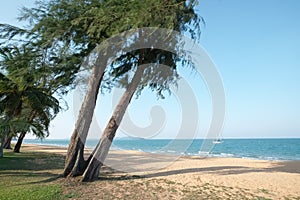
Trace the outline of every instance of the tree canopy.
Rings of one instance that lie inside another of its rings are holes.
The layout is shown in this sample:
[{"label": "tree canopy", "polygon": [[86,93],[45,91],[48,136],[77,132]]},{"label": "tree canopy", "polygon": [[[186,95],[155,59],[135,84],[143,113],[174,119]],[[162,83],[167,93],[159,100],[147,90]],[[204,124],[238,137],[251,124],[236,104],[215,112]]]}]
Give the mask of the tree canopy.
[{"label": "tree canopy", "polygon": [[194,10],[197,1],[193,0],[189,1],[181,0],[160,1],[118,0],[106,0],[102,1],[98,0],[50,0],[46,1],[36,1],[36,8],[23,8],[19,20],[29,22],[29,29],[23,29],[4,24],[0,25],[1,36],[10,39],[15,38],[20,36],[38,48],[43,48],[48,62],[52,68],[58,65],[56,73],[69,78],[69,83],[65,79],[66,85],[71,84],[84,58],[99,44],[103,41],[115,35],[131,29],[145,27],[157,27],[189,33],[192,38],[199,38],[200,32],[200,25],[203,20]]},{"label": "tree canopy", "polygon": [[[7,39],[0,44],[7,49],[16,46],[15,51],[21,50],[22,54],[28,53],[29,62],[25,71],[33,70],[33,74],[38,76],[22,76],[26,79],[29,78],[35,84],[25,88],[39,91],[45,89],[49,95],[57,94],[64,94],[74,87],[74,81],[79,72],[83,70],[82,66],[86,57],[94,50],[97,45],[101,44],[108,39],[125,31],[137,28],[150,27],[163,28],[188,34],[195,39],[199,39],[200,33],[200,25],[203,20],[195,11],[197,0],[159,0],[155,1],[125,0],[48,0],[46,1],[36,1],[36,8],[23,8],[19,19],[30,23],[28,28],[20,28],[5,24],[0,24],[0,39]],[[105,84],[100,85],[110,88],[114,86],[128,87],[129,93],[125,93],[119,107],[114,113],[104,135],[108,136],[112,140],[132,96],[136,91],[140,92],[143,88],[148,87],[156,92],[159,96],[163,97],[162,92],[168,89],[170,84],[175,84],[178,78],[177,71],[178,63],[188,64],[174,53],[165,51],[161,49],[145,48],[136,50],[119,55],[110,66],[105,66]],[[91,79],[97,78],[97,81],[90,81],[92,90],[86,97],[86,102],[92,102],[88,111],[84,102],[82,109],[83,114],[78,118],[68,152],[75,152],[71,156],[67,156],[67,165],[69,161],[68,157],[72,157],[66,174],[72,170],[76,159],[83,159],[83,151],[85,139],[97,97],[98,91],[104,72],[104,68],[102,72],[94,73]],[[170,69],[168,73],[160,73],[159,65],[167,65]],[[87,168],[93,171],[99,169],[99,163],[95,162]],[[2,75],[9,77],[8,72],[14,71],[15,67],[7,67]],[[143,38],[143,32],[134,39],[147,41],[147,38]],[[103,152],[107,152],[111,141],[104,145]],[[151,63],[150,67],[140,68],[140,66]],[[18,62],[23,62],[22,58],[16,56]],[[19,97],[25,98],[23,89]],[[97,173],[92,173],[90,177],[94,178]],[[80,171],[88,166],[83,167],[79,165]],[[3,61],[10,61],[7,56]],[[104,144],[105,137],[99,144]],[[180,46],[180,42],[178,46],[171,44],[175,48]],[[83,141],[79,141],[79,137],[84,138]],[[114,45],[108,48],[114,49]],[[17,86],[23,87],[23,83]],[[175,37],[172,41],[177,42]],[[17,69],[18,73],[23,70]],[[15,107],[9,105],[10,109]],[[18,43],[13,42],[18,39]],[[8,66],[13,64],[8,62]],[[130,74],[134,71],[134,75]]]}]

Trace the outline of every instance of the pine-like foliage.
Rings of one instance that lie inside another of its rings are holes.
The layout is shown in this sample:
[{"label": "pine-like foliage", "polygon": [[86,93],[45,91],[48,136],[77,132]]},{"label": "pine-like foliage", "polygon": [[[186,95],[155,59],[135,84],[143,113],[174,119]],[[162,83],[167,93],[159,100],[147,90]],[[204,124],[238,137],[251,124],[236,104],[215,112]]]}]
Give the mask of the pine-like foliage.
[{"label": "pine-like foliage", "polygon": [[[0,30],[2,37],[11,38],[19,36],[34,43],[34,46],[46,49],[46,56],[49,66],[57,75],[56,79],[58,83],[62,85],[66,92],[70,89],[77,74],[85,56],[86,56],[99,44],[103,41],[115,35],[131,29],[145,27],[153,27],[164,28],[190,34],[193,39],[199,39],[200,33],[200,26],[203,19],[195,12],[196,0],[147,0],[143,1],[137,0],[50,0],[47,1],[37,1],[34,9],[23,8],[19,20],[29,22],[29,29],[25,30],[2,24]],[[115,62],[115,66],[111,67],[105,79],[108,84],[102,84],[103,87],[111,88],[118,83],[126,82],[122,76],[127,76],[126,73],[136,66],[136,60],[132,59],[133,57],[138,58],[140,52],[136,51],[125,55]],[[167,63],[176,71],[174,66],[178,65],[178,58],[167,52],[155,50],[157,51],[145,51],[145,56],[148,63]],[[144,86],[148,86],[154,90],[160,91],[169,88],[165,81],[163,85],[161,85],[149,80]],[[173,75],[175,79],[170,82],[176,82],[176,74],[174,71]]]}]

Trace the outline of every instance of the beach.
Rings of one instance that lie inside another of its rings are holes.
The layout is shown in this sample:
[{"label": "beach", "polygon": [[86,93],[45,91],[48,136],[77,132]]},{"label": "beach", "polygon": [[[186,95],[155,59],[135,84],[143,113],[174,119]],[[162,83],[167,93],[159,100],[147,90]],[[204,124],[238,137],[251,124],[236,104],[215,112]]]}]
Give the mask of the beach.
[{"label": "beach", "polygon": [[[142,177],[142,179],[131,179],[136,182],[143,182],[148,181],[162,187],[169,187],[167,183],[172,183],[173,187],[178,190],[184,190],[184,188],[195,188],[195,193],[199,189],[206,188],[202,186],[208,185],[215,189],[208,191],[216,193],[218,198],[231,196],[235,193],[243,193],[245,197],[251,199],[257,196],[272,199],[300,199],[300,161],[280,161],[260,160],[240,158],[223,158],[209,157],[187,156],[182,157],[166,155],[154,154],[129,150],[131,151],[111,150],[105,164],[111,170],[110,175],[116,177]],[[34,150],[32,151],[55,153],[62,154],[66,154],[66,148],[62,147],[33,145],[25,144],[26,151]],[[163,180],[162,184],[157,180]],[[91,150],[87,150],[87,154]],[[97,180],[96,182],[92,184],[97,184]]]}]

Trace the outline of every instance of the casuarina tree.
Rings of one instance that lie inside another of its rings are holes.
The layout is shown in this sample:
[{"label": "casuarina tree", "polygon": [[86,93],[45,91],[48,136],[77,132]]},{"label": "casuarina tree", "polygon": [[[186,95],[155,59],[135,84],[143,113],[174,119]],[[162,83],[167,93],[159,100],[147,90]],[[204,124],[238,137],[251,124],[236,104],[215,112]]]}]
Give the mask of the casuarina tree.
[{"label": "casuarina tree", "polygon": [[[102,1],[96,0],[50,0],[37,2],[37,7],[33,9],[23,9],[23,13],[20,19],[30,21],[31,28],[26,31],[3,25],[1,32],[6,33],[6,36],[13,37],[17,32],[24,35],[29,34],[36,45],[48,48],[51,64],[59,66],[62,71],[70,73],[64,77],[70,77],[70,81],[68,84],[72,85],[80,66],[84,65],[84,58],[91,53],[96,46],[115,35],[132,29],[144,27],[151,27],[164,28],[177,31],[181,33],[188,33],[194,38],[199,36],[200,32],[200,23],[202,20],[195,11],[196,1],[174,0],[166,1],[162,0],[154,1],[143,1],[135,0],[131,1],[123,0],[106,0]],[[134,71],[138,72],[140,68],[136,59],[143,57],[144,63],[159,63],[159,59],[164,59],[169,61],[168,66],[178,63],[176,59],[171,53],[150,48],[139,52],[139,50],[127,53],[119,58],[119,63],[113,67],[108,67],[107,60],[109,60],[109,56],[96,57],[95,66],[92,70],[85,99],[80,111],[71,139],[67,155],[64,176],[74,176],[82,174],[94,156],[90,156],[88,160],[84,160],[83,152],[86,139],[96,103],[99,88],[103,79],[104,74],[111,76],[112,81],[116,81],[121,84],[124,79],[124,75]],[[154,90],[159,94],[168,87],[147,80],[156,78],[145,67],[140,83],[137,88],[138,91],[148,86]],[[132,80],[131,78],[125,86],[129,86]],[[140,56],[143,51],[144,56]],[[132,90],[134,94],[136,90]]]}]

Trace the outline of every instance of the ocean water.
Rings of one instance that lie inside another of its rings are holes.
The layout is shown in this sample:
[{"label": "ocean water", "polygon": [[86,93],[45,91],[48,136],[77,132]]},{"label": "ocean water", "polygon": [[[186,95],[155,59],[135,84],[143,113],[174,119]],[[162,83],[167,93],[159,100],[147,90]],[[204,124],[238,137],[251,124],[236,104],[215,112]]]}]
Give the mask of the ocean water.
[{"label": "ocean water", "polygon": [[[223,139],[222,143],[214,145],[208,156],[217,157],[228,157],[247,158],[269,160],[300,160],[300,138],[294,139]],[[118,138],[113,141],[112,149],[135,150],[146,152],[156,153],[184,155],[191,155],[195,156],[200,155],[201,145],[205,141],[201,139],[189,140],[181,140],[159,139],[118,139]],[[24,143],[31,144],[62,146],[68,147],[69,140],[64,140],[46,139],[42,140],[26,139],[25,138]],[[98,141],[96,140],[87,140],[86,145],[87,147],[91,148],[95,147]]]}]

